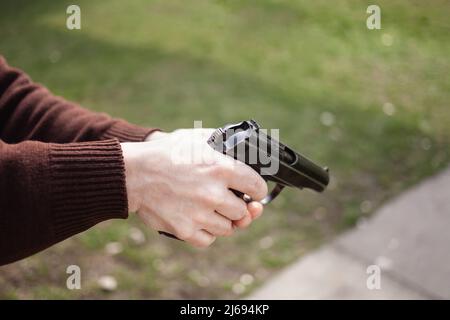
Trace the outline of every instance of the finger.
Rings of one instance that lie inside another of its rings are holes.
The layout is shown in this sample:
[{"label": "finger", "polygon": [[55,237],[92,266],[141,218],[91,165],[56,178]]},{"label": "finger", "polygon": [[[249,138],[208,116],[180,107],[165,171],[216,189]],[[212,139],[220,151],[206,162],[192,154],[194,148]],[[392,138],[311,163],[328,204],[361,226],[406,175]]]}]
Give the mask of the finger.
[{"label": "finger", "polygon": [[266,182],[264,180],[257,172],[247,165],[237,160],[236,159],[234,165],[228,177],[228,184],[229,188],[239,191],[249,196],[255,200],[261,200],[267,195],[268,191]]},{"label": "finger", "polygon": [[213,243],[216,239],[216,237],[204,230],[197,230],[191,238],[187,239],[186,240],[186,241],[194,246],[199,247],[207,247]]},{"label": "finger", "polygon": [[222,196],[223,200],[217,208],[217,211],[222,215],[231,220],[240,220],[248,213],[246,204],[243,200],[238,197],[230,190],[226,190],[226,193]]},{"label": "finger", "polygon": [[242,229],[246,228],[251,224],[252,220],[252,219],[249,213],[245,217],[239,220],[233,222],[235,226]]},{"label": "finger", "polygon": [[216,212],[211,212],[213,213],[199,215],[197,220],[201,227],[210,233],[215,236],[227,236],[233,234],[232,221],[226,218],[222,215]]},{"label": "finger", "polygon": [[249,210],[250,215],[253,220],[258,218],[262,215],[263,211],[263,206],[260,202],[252,201],[254,202],[250,202],[247,206],[248,212]]}]

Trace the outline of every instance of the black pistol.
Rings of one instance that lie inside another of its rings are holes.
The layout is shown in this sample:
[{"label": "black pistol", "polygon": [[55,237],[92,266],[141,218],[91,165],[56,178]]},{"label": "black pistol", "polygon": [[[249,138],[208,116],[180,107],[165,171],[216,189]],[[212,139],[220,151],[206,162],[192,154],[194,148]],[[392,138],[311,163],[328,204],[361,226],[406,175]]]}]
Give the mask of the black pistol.
[{"label": "black pistol", "polygon": [[[264,129],[263,131],[255,120],[249,120],[234,124],[230,124],[216,130],[208,140],[208,144],[216,150],[232,157],[247,164],[257,172],[267,181],[272,181],[276,183],[274,188],[262,202],[262,204],[266,204],[273,200],[282,190],[285,187],[308,188],[320,192],[324,191],[329,182],[329,169],[326,167],[321,167],[316,164],[307,158],[268,135]],[[247,201],[252,200],[234,189],[233,192]]]},{"label": "black pistol", "polygon": [[[284,187],[309,188],[319,192],[324,191],[329,182],[329,171],[327,167],[320,167],[307,158],[288,147],[267,134],[254,120],[249,120],[234,124],[230,124],[216,130],[207,141],[209,145],[217,151],[234,158],[245,163],[251,167],[257,172],[267,181],[272,181],[276,183],[275,187],[271,191],[260,203],[265,204],[270,202],[282,191]],[[236,190],[231,190],[238,196],[247,202],[252,201],[248,196]],[[167,232],[159,231],[159,233],[173,238],[178,239],[173,235]]]}]

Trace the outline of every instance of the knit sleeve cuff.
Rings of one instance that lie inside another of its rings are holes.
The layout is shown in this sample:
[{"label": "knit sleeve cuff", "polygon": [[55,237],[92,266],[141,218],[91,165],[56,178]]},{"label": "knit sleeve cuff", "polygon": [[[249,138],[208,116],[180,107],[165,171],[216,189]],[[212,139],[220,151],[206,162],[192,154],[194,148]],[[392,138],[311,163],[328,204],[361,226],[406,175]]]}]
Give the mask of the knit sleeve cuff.
[{"label": "knit sleeve cuff", "polygon": [[101,139],[111,139],[115,138],[122,142],[139,142],[144,141],[146,137],[155,131],[160,131],[160,129],[154,128],[147,128],[138,126],[127,122],[123,120],[117,120],[116,123],[103,133]]},{"label": "knit sleeve cuff", "polygon": [[[101,141],[64,144],[50,144],[49,153],[49,161],[51,173],[50,198],[54,224],[55,237],[61,240],[83,231],[102,221],[115,218],[127,219],[128,211],[124,165],[121,147],[118,139],[110,139]],[[132,137],[138,137],[139,133],[136,130]]]}]

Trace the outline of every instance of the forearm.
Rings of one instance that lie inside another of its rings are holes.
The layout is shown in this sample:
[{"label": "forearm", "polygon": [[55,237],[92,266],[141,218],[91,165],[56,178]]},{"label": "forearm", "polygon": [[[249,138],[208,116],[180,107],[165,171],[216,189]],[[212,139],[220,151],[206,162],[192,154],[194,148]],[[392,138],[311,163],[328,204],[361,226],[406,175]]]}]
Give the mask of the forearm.
[{"label": "forearm", "polygon": [[143,141],[154,129],[139,127],[119,119],[114,119],[105,114],[92,112],[62,98],[54,96],[44,87],[35,83],[22,71],[8,66],[5,60],[0,55],[0,139],[11,144],[27,140],[35,140],[45,142],[63,143],[102,140],[116,138],[120,141]]},{"label": "forearm", "polygon": [[96,142],[61,144],[53,144],[30,141],[12,145],[0,141],[0,221],[0,265],[12,262],[28,256],[89,228],[102,221],[114,218],[127,218],[128,212],[124,165],[122,151],[117,139]]}]

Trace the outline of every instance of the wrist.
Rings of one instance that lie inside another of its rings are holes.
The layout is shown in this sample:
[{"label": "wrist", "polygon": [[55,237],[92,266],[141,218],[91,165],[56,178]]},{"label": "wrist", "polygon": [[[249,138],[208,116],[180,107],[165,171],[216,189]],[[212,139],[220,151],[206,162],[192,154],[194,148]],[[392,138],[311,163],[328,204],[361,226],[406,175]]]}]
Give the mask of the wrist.
[{"label": "wrist", "polygon": [[153,141],[149,142],[129,142],[121,143],[125,172],[126,187],[129,211],[132,212],[136,212],[141,208],[144,198],[148,196],[148,186],[151,181],[153,181],[158,174],[160,164],[165,161],[162,157],[162,143],[159,141]]},{"label": "wrist", "polygon": [[128,207],[129,212],[135,212],[139,210],[140,204],[139,194],[137,191],[139,188],[139,181],[138,177],[139,171],[139,160],[138,151],[136,145],[142,143],[130,143],[121,143],[125,172],[125,178],[127,195]]}]

